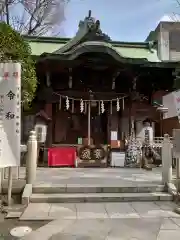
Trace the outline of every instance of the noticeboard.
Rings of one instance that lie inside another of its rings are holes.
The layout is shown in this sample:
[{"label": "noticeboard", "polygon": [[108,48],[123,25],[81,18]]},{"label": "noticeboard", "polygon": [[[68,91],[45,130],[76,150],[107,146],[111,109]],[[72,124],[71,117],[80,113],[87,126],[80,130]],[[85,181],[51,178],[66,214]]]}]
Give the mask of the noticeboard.
[{"label": "noticeboard", "polygon": [[0,63],[0,168],[18,166],[20,163],[20,151],[21,153],[20,144],[20,140],[21,132],[20,134],[21,126],[21,63]]}]

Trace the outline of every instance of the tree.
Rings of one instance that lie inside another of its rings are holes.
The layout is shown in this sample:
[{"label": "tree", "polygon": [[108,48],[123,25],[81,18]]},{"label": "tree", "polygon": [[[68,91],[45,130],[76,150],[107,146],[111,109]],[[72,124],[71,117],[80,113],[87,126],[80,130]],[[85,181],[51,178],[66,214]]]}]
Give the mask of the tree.
[{"label": "tree", "polygon": [[37,85],[37,81],[35,68],[35,64],[31,56],[31,49],[28,43],[24,41],[22,36],[8,25],[6,23],[2,22],[1,24],[0,22],[0,61],[2,62],[11,60],[14,61],[20,62],[22,67],[21,77],[22,81],[22,101],[24,108],[28,108],[32,100],[33,100]]},{"label": "tree", "polygon": [[177,22],[179,22],[180,20],[180,16],[179,12],[180,6],[180,0],[174,0],[174,8],[175,12],[174,10],[171,14],[168,15],[168,21]]},{"label": "tree", "polygon": [[60,31],[60,26],[64,19],[64,11],[66,3],[70,0],[0,0],[0,10],[1,20],[5,21],[6,23],[11,25],[15,30],[22,34],[26,35],[37,35],[35,36],[44,35],[57,35]]}]

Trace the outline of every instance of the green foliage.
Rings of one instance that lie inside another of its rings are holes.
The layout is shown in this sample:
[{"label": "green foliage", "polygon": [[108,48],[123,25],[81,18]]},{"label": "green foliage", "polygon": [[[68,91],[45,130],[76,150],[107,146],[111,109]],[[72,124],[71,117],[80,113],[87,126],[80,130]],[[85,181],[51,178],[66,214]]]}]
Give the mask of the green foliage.
[{"label": "green foliage", "polygon": [[32,100],[33,100],[37,85],[37,81],[35,68],[35,64],[31,56],[31,49],[28,43],[24,41],[23,37],[17,32],[10,27],[10,26],[3,22],[1,22],[0,25],[0,61],[3,62],[9,61],[20,62],[21,64],[22,70],[21,74],[22,84],[22,98],[23,106],[24,108],[28,108]]}]

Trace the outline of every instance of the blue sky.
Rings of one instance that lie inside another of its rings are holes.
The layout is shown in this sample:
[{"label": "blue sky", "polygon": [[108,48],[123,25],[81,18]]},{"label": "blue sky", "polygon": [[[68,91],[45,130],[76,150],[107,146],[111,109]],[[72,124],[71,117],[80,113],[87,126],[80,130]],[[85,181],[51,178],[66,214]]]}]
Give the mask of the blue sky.
[{"label": "blue sky", "polygon": [[100,20],[101,26],[102,31],[106,33],[110,36],[112,40],[127,41],[144,41],[151,30],[155,29],[159,21],[163,16],[168,14],[172,12],[180,12],[180,8],[178,11],[175,0],[71,0],[69,4],[66,6],[65,13],[66,19],[62,25],[62,32],[67,37],[73,37],[77,31],[79,21],[84,19],[84,17],[88,14],[88,10],[92,10],[92,16]]}]

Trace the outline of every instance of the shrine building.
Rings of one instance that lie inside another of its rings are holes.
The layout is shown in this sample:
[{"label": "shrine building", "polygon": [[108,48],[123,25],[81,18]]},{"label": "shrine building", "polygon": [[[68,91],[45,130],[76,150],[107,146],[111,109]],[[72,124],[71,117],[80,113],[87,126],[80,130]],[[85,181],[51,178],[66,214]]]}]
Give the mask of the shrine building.
[{"label": "shrine building", "polygon": [[[32,50],[32,54],[36,60],[36,68],[39,85],[38,86],[36,97],[33,102],[31,112],[24,112],[23,129],[23,134],[22,138],[26,141],[30,129],[38,118],[42,118],[47,126],[47,133],[46,140],[44,144],[45,149],[59,147],[74,147],[78,151],[82,152],[81,147],[89,146],[97,150],[101,145],[106,153],[108,147],[124,151],[124,139],[130,137],[132,132],[136,138],[140,137],[143,121],[147,118],[151,120],[154,131],[154,137],[161,136],[166,132],[172,133],[173,126],[169,125],[168,121],[164,122],[161,115],[157,109],[161,104],[162,96],[173,90],[175,78],[174,73],[178,63],[174,62],[164,62],[159,59],[157,53],[157,42],[125,42],[113,41],[109,35],[101,30],[100,21],[93,18],[90,11],[88,16],[82,21],[80,21],[77,33],[73,39],[48,37],[24,36],[25,40],[29,42]],[[100,165],[91,157],[90,162],[95,165]],[[102,163],[107,166],[107,159]]]}]

